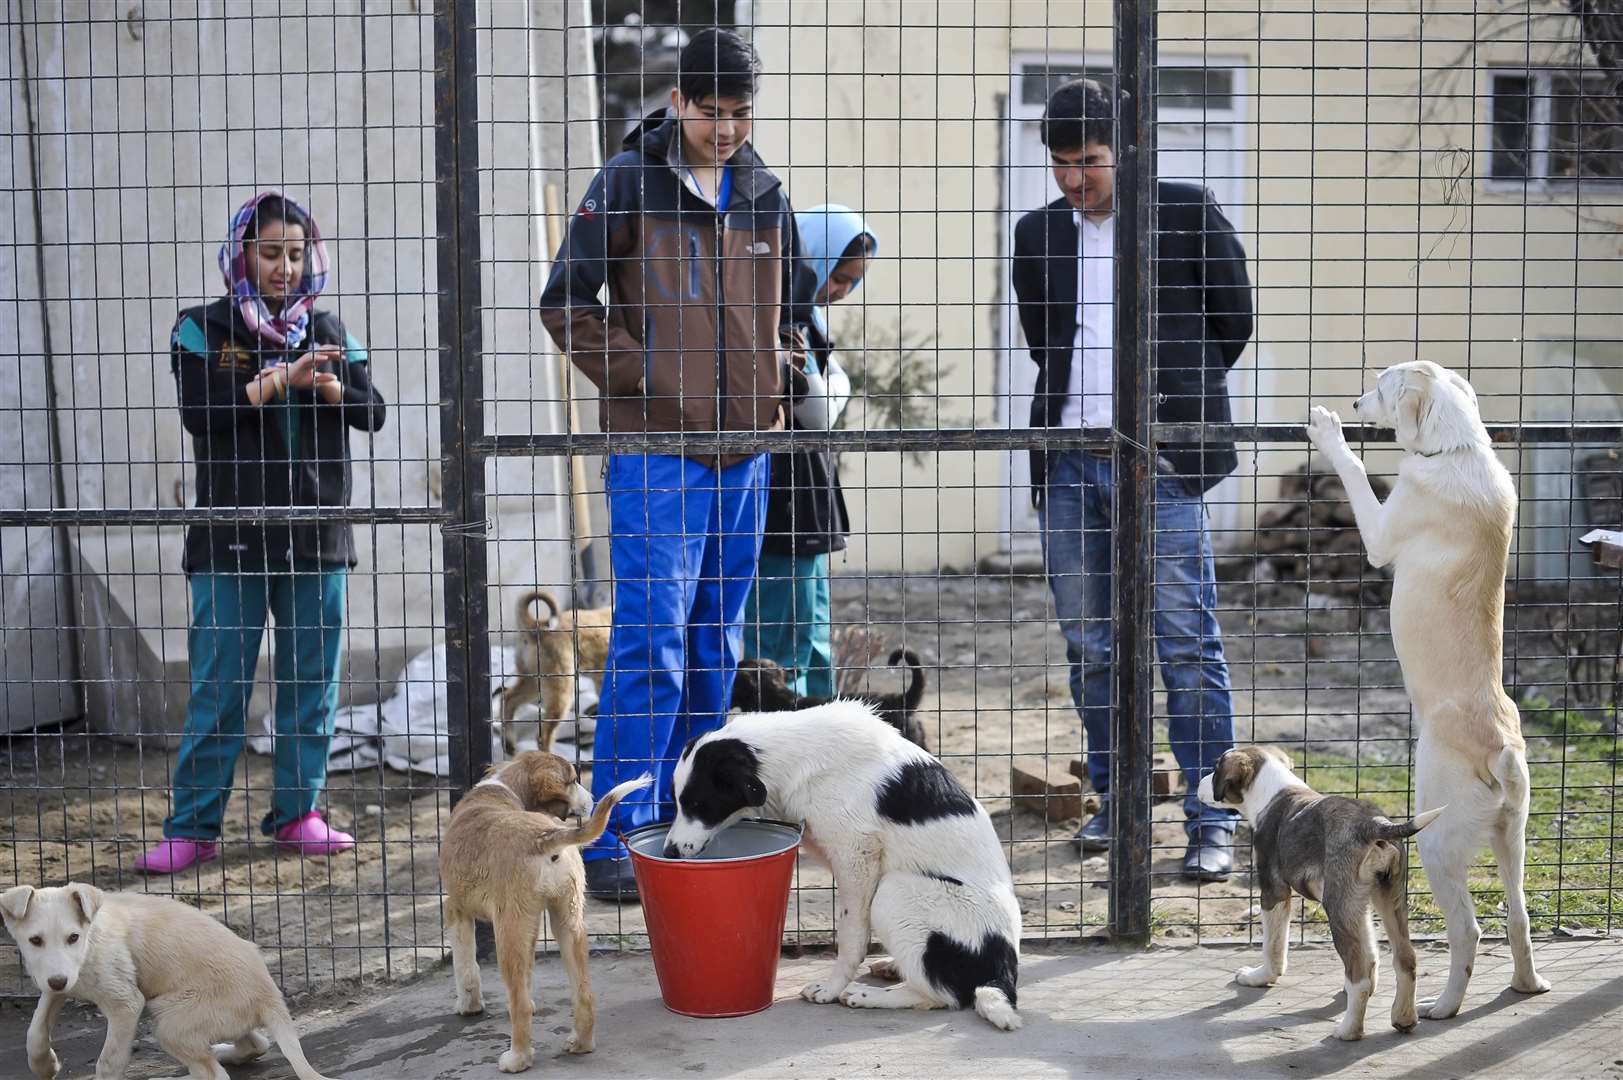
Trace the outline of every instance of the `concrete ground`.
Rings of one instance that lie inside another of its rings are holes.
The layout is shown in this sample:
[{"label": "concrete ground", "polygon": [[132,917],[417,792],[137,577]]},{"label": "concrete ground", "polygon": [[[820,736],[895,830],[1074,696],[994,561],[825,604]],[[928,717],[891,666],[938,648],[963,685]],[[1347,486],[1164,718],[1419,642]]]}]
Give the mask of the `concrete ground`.
[{"label": "concrete ground", "polygon": [[[607,1077],[1049,1077],[1380,1077],[1398,1080],[1463,1077],[1623,1077],[1623,938],[1543,941],[1535,946],[1540,967],[1555,989],[1532,999],[1507,990],[1510,960],[1503,941],[1482,949],[1465,1009],[1453,1022],[1424,1022],[1407,1036],[1388,1027],[1392,982],[1384,948],[1382,982],[1371,1004],[1364,1041],[1344,1044],[1328,1038],[1341,1006],[1337,958],[1327,946],[1293,949],[1289,974],[1271,991],[1239,988],[1230,978],[1237,965],[1254,963],[1254,948],[1161,948],[1130,954],[1103,947],[1030,950],[1023,959],[1020,988],[1025,1030],[1005,1035],[966,1012],[872,1012],[803,1003],[796,991],[829,962],[825,956],[783,961],[775,1006],[760,1014],[738,1019],[695,1020],[669,1013],[660,1003],[651,961],[643,954],[594,956],[591,967],[598,1001],[597,1052],[581,1058],[562,1053],[570,1027],[568,996],[555,958],[538,963],[537,1061],[528,1076]],[[326,1075],[351,1080],[437,1080],[500,1076],[494,1063],[507,1044],[505,999],[493,971],[486,971],[487,1013],[466,1020],[450,1012],[449,970],[411,984],[297,1007],[307,1055]],[[72,1008],[63,1014],[55,1042],[67,1078],[90,1076],[104,1030],[98,1013]],[[22,1047],[31,1005],[9,1001],[0,1012],[0,1076],[26,1076]],[[178,1071],[144,1029],[129,1077],[173,1076]],[[1445,948],[1421,947],[1421,995],[1438,990],[1447,965]],[[231,1070],[236,1078],[289,1080],[294,1074],[274,1049],[263,1063]]]}]

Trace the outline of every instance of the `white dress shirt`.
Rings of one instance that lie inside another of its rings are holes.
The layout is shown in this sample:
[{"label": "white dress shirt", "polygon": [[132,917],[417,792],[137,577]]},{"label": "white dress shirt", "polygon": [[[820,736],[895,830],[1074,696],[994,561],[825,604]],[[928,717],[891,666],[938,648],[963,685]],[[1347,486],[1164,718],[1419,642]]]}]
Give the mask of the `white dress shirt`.
[{"label": "white dress shirt", "polygon": [[1077,327],[1066,399],[1060,418],[1061,427],[1109,428],[1112,424],[1113,358],[1113,298],[1114,216],[1108,216],[1096,223],[1080,211],[1074,211],[1079,235],[1078,295]]}]

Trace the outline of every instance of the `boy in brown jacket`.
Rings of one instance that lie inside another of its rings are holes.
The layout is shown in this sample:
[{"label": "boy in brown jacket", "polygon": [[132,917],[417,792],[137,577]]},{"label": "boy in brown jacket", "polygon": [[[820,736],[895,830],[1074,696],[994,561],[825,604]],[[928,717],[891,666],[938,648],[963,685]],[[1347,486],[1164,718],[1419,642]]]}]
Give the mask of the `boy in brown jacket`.
[{"label": "boy in brown jacket", "polygon": [[[754,431],[782,428],[785,387],[796,375],[790,350],[793,214],[779,182],[748,143],[760,63],[752,47],[730,32],[706,29],[684,47],[670,107],[644,120],[595,178],[574,217],[541,298],[541,318],[555,340],[600,392],[604,433]],[[592,788],[598,798],[622,781],[652,770],[659,784],[620,803],[604,837],[586,852],[588,893],[605,899],[635,899],[635,882],[617,834],[673,816],[671,774],[682,745],[724,722],[742,642],[742,617],[757,565],[764,523],[767,458],[764,454],[722,455],[698,451],[691,454],[610,454],[606,472],[615,612],[593,751]]]}]

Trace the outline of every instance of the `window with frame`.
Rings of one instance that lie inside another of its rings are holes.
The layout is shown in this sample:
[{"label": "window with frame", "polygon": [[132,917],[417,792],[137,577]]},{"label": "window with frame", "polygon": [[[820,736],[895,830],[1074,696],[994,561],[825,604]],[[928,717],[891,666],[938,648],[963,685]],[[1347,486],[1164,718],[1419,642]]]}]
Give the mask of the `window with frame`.
[{"label": "window with frame", "polygon": [[1623,89],[1611,75],[1599,72],[1553,70],[1497,71],[1490,82],[1490,116],[1491,142],[1487,172],[1491,180],[1528,183],[1615,182],[1623,179]]},{"label": "window with frame", "polygon": [[[1230,68],[1164,64],[1157,67],[1154,95],[1159,112],[1170,110],[1194,110],[1226,113],[1235,109],[1235,71]],[[1109,93],[1113,91],[1114,75],[1108,67],[1068,65],[1028,64],[1022,68],[1020,87],[1021,104],[1040,108],[1062,83],[1078,77],[1095,79]]]}]

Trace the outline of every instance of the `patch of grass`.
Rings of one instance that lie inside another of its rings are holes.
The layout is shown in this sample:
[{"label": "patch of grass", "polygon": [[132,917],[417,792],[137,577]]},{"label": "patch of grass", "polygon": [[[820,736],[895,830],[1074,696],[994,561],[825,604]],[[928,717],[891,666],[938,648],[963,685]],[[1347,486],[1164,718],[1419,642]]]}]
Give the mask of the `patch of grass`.
[{"label": "patch of grass", "polygon": [[1154,898],[1151,903],[1150,928],[1152,938],[1166,938],[1175,927],[1185,931],[1180,936],[1194,937],[1200,928],[1196,912],[1185,910],[1169,910],[1164,898]]},{"label": "patch of grass", "polygon": [[[1526,835],[1525,887],[1534,934],[1547,933],[1559,928],[1604,930],[1623,926],[1623,867],[1617,866],[1623,771],[1620,767],[1620,738],[1603,723],[1574,712],[1539,714],[1531,709],[1526,728],[1531,779],[1530,815]],[[1318,792],[1367,799],[1396,821],[1424,808],[1412,806],[1411,768],[1406,764],[1366,764],[1335,754],[1296,754],[1300,776]],[[1485,850],[1469,875],[1469,884],[1485,933],[1504,933],[1503,892],[1490,851]],[[1416,933],[1441,933],[1444,925],[1411,844],[1410,873],[1410,917]],[[1324,921],[1316,905],[1309,905],[1308,921]]]}]

